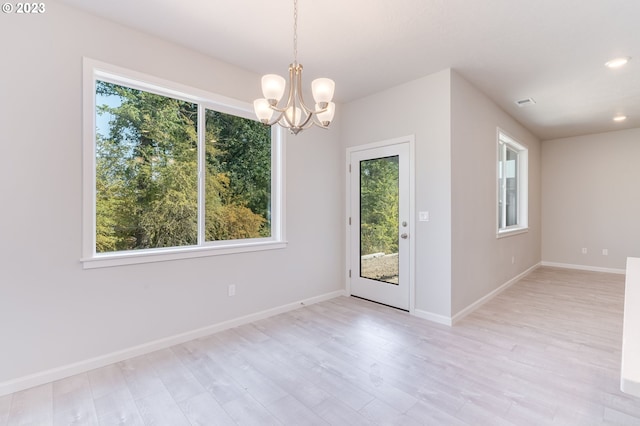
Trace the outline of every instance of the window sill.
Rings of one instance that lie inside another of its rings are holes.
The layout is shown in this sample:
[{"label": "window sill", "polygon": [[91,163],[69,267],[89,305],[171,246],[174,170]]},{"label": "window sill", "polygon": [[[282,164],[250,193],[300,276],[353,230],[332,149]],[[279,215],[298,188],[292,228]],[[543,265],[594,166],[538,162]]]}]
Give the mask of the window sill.
[{"label": "window sill", "polygon": [[271,241],[267,242],[255,242],[221,246],[205,246],[177,248],[158,249],[142,251],[98,254],[92,257],[82,258],[83,269],[90,269],[120,266],[187,259],[231,254],[249,252],[269,250],[284,249],[287,245],[287,241]]},{"label": "window sill", "polygon": [[519,228],[514,228],[506,230],[500,231],[499,230],[495,238],[503,238],[517,235],[521,234],[528,233],[528,227],[517,227]]}]

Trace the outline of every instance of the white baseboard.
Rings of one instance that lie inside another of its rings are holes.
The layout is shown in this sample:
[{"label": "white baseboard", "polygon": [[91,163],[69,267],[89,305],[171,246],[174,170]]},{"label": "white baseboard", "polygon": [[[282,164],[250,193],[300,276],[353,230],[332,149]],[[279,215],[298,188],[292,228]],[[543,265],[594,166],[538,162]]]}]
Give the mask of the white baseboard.
[{"label": "white baseboard", "polygon": [[541,265],[540,263],[534,265],[502,285],[488,294],[479,299],[456,314],[452,317],[445,316],[418,309],[413,310],[413,314],[417,317],[448,326],[453,326],[457,322],[481,306],[530,273]]},{"label": "white baseboard", "polygon": [[609,268],[599,267],[584,265],[580,265],[560,263],[550,262],[546,261],[542,261],[541,264],[543,266],[555,267],[569,269],[582,270],[586,271],[599,272],[619,274],[626,274],[626,269]]},{"label": "white baseboard", "polygon": [[472,312],[499,294],[504,291],[515,283],[529,274],[541,265],[540,263],[534,265],[518,275],[512,278],[493,291],[474,302],[462,310],[457,313],[453,316],[451,321],[453,325]]},{"label": "white baseboard", "polygon": [[412,313],[416,317],[427,320],[444,325],[452,326],[451,318],[443,315],[437,314],[432,313],[427,311],[418,309],[414,309]]},{"label": "white baseboard", "polygon": [[85,372],[124,360],[156,351],[242,325],[294,310],[304,306],[321,302],[341,296],[346,296],[345,290],[340,290],[269,309],[234,319],[215,324],[191,331],[168,337],[104,355],[7,381],[0,383],[0,396],[9,394]]}]

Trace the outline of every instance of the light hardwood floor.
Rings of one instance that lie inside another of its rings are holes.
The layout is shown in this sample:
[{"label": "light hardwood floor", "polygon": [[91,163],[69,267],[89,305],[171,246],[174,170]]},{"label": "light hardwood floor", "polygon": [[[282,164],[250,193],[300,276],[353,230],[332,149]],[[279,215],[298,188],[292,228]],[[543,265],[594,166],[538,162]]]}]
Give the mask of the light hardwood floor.
[{"label": "light hardwood floor", "polygon": [[640,425],[640,400],[619,391],[624,281],[624,276],[541,267],[451,328],[434,324],[393,309],[352,298],[338,298],[96,370],[0,398],[0,425],[172,425],[358,425],[362,424],[431,425]]}]

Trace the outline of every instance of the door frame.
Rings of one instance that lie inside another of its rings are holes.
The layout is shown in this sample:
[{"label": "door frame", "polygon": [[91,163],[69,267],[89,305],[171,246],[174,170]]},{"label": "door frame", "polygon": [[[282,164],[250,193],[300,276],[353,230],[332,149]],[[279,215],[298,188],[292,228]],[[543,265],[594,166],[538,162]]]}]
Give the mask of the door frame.
[{"label": "door frame", "polygon": [[346,252],[345,287],[347,295],[351,296],[351,282],[350,271],[354,270],[351,260],[352,241],[351,234],[351,226],[349,222],[351,216],[351,174],[350,170],[351,158],[351,154],[355,152],[362,151],[396,145],[405,144],[409,144],[409,258],[409,275],[408,279],[409,293],[409,313],[414,316],[415,306],[415,236],[416,234],[415,223],[415,135],[409,135],[351,147],[347,147],[346,152],[345,173],[346,171],[345,188],[346,199],[345,216]]}]

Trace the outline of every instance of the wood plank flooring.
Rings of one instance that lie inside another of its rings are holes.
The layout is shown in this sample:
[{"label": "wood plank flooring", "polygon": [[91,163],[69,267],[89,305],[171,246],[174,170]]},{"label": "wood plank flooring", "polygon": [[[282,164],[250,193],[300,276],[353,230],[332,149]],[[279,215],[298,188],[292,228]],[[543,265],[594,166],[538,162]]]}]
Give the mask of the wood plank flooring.
[{"label": "wood plank flooring", "polygon": [[393,309],[357,299],[338,298],[82,374],[0,398],[0,426],[27,425],[487,425],[640,425],[640,400],[619,391],[624,287],[624,276],[541,267],[451,328],[434,324]]}]

